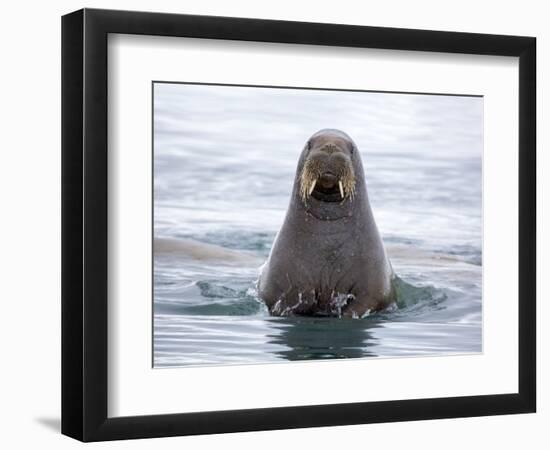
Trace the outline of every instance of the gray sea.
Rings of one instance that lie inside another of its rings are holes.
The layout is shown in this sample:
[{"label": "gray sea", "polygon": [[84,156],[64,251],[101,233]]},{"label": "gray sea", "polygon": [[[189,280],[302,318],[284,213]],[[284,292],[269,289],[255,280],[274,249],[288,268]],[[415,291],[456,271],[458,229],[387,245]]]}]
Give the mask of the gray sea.
[{"label": "gray sea", "polygon": [[[442,355],[482,352],[482,189],[483,101],[481,97],[200,85],[155,82],[153,103],[154,141],[154,237],[160,243],[154,256],[154,367],[260,363],[341,358]],[[371,206],[394,269],[399,278],[397,308],[361,319],[271,317],[255,292],[255,282],[283,220],[288,205],[298,157],[308,137],[321,128],[338,128],[350,134],[362,154]]]}]

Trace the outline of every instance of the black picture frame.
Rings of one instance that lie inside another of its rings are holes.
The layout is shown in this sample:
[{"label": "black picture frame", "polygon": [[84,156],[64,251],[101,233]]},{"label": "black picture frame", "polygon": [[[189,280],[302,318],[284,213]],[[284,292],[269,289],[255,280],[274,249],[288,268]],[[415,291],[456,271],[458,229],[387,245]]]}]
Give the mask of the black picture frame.
[{"label": "black picture frame", "polygon": [[[64,16],[62,20],[62,433],[83,441],[91,441],[356,424],[535,412],[536,406],[536,58],[536,39],[532,37],[463,33],[220,17],[84,9]],[[507,56],[519,56],[519,286],[518,297],[519,319],[519,392],[509,394],[319,405],[109,418],[107,414],[108,387],[107,370],[107,193],[107,37],[109,33],[202,38],[299,44]]]}]

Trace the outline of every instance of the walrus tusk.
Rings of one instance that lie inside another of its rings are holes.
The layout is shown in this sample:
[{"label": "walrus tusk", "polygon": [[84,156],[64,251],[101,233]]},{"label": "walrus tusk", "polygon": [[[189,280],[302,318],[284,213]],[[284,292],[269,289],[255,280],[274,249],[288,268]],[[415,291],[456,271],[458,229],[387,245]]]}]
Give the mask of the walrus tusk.
[{"label": "walrus tusk", "polygon": [[308,196],[309,194],[310,196],[313,191],[315,187],[317,180],[314,180],[311,185],[308,192]]},{"label": "walrus tusk", "polygon": [[342,181],[339,181],[338,184],[339,184],[339,188],[342,199],[344,199],[344,192],[343,188]]}]

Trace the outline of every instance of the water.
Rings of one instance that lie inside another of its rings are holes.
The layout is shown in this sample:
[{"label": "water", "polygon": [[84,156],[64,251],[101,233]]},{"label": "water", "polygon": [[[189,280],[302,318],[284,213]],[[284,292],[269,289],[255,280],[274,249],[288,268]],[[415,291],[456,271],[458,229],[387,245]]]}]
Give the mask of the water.
[{"label": "water", "polygon": [[[332,358],[420,356],[480,352],[482,348],[482,252],[481,168],[483,117],[483,98],[469,97],[254,88],[155,83],[154,96],[154,238],[177,239],[182,248],[154,255],[154,367],[165,367],[204,364],[240,364]],[[313,132],[326,127],[343,129],[355,140],[362,155],[372,209],[399,282],[398,308],[358,320],[329,318],[271,317],[255,293],[255,281],[283,220],[289,200],[296,165],[302,146]]]}]

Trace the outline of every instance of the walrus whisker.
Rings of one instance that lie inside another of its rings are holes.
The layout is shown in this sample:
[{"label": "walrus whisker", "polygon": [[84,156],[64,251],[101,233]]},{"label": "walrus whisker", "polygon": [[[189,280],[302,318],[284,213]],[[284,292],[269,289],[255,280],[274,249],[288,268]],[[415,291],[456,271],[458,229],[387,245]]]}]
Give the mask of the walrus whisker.
[{"label": "walrus whisker", "polygon": [[344,197],[344,192],[343,185],[341,180],[339,180],[338,183],[341,197],[342,197],[343,200],[345,196]]}]

